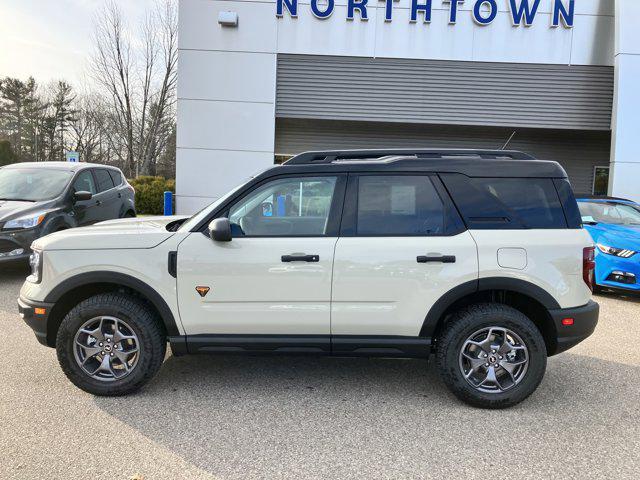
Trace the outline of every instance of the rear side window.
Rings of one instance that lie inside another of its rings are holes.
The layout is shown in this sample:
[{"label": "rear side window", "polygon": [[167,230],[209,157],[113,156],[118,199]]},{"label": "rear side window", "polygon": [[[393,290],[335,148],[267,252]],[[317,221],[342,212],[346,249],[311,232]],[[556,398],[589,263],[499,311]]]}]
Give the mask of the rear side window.
[{"label": "rear side window", "polygon": [[369,236],[406,236],[419,235],[424,236],[445,234],[446,224],[446,215],[445,206],[429,176],[359,176],[357,194],[356,235]]},{"label": "rear side window", "polygon": [[567,228],[567,222],[553,180],[548,178],[472,178],[459,174],[442,174],[442,178],[469,227],[473,229],[544,229]]},{"label": "rear side window", "polygon": [[110,175],[113,182],[113,183],[116,187],[121,185],[123,182],[122,176],[120,172],[113,170],[108,170],[109,175]]},{"label": "rear side window", "polygon": [[568,180],[564,179],[554,179],[554,184],[558,193],[566,218],[568,227],[574,229],[582,229],[582,224],[581,215],[571,186]]},{"label": "rear side window", "polygon": [[114,187],[114,183],[109,173],[106,169],[97,169],[94,171],[96,178],[98,191],[99,193],[110,189]]}]

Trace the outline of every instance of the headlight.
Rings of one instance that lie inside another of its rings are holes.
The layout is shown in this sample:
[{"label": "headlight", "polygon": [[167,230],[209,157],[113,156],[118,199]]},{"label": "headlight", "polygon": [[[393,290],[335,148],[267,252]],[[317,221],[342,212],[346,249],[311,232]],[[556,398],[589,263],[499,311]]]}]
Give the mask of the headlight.
[{"label": "headlight", "polygon": [[33,283],[40,283],[41,279],[42,271],[42,265],[43,257],[42,252],[37,250],[33,250],[32,254],[30,255],[29,262],[31,270],[31,275],[26,279]]},{"label": "headlight", "polygon": [[47,213],[43,212],[37,212],[37,213],[11,220],[5,223],[3,228],[4,230],[13,229],[26,229],[35,227],[39,225],[44,219]]},{"label": "headlight", "polygon": [[603,253],[619,257],[626,258],[630,258],[638,252],[632,250],[616,248],[600,244],[597,244],[598,249]]}]

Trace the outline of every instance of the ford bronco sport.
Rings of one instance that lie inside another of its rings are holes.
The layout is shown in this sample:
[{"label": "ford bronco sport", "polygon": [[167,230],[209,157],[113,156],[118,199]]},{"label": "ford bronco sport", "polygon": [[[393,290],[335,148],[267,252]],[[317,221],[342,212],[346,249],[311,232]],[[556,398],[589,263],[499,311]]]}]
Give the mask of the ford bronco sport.
[{"label": "ford bronco sport", "polygon": [[433,353],[444,383],[463,401],[479,407],[500,408],[516,404],[532,394],[543,378],[548,356],[565,351],[591,335],[597,323],[598,307],[592,300],[594,246],[582,225],[580,214],[565,171],[556,162],[536,160],[521,152],[472,150],[311,151],[261,173],[192,217],[118,220],[50,235],[33,242],[32,271],[21,290],[18,309],[41,343],[55,348],[63,371],[76,386],[95,395],[120,395],[135,391],[151,379],[163,363],[167,342],[176,356],[189,353],[302,354],[427,358]]}]

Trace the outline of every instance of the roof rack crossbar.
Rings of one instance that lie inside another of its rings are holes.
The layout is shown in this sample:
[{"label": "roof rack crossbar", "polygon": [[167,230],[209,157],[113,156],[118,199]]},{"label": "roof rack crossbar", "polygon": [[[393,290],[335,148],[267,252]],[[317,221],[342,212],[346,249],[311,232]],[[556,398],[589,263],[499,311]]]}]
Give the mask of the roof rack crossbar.
[{"label": "roof rack crossbar", "polygon": [[327,164],[339,161],[372,160],[384,157],[399,156],[415,157],[425,159],[448,159],[458,157],[479,157],[482,159],[498,159],[531,160],[536,158],[520,151],[506,150],[458,149],[381,149],[379,150],[353,150],[331,151],[314,151],[302,153],[291,158],[284,164],[291,165],[318,164]]}]

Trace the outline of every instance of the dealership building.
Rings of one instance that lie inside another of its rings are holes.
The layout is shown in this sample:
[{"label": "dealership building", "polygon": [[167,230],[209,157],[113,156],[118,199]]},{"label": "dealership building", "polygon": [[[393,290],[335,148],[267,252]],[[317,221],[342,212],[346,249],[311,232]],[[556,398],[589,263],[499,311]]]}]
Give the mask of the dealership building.
[{"label": "dealership building", "polygon": [[640,0],[180,0],[178,107],[177,194],[178,213],[190,213],[213,201],[255,172],[305,150],[390,147],[519,149],[540,158],[558,160],[568,173],[576,192],[606,194],[640,199],[640,158],[637,145],[640,129]]}]

